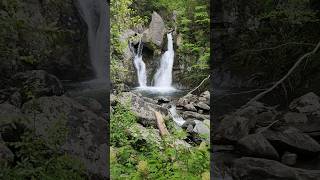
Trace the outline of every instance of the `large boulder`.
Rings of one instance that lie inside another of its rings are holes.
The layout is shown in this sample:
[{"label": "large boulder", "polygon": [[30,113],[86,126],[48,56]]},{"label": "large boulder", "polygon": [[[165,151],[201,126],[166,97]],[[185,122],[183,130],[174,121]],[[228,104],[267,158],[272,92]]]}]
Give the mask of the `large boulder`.
[{"label": "large boulder", "polygon": [[153,12],[151,21],[148,29],[143,32],[142,42],[143,41],[150,49],[150,45],[153,50],[153,45],[156,45],[157,47],[161,47],[163,43],[163,38],[166,30],[165,28],[165,24],[162,18],[158,13],[154,12]]},{"label": "large boulder", "polygon": [[279,159],[279,155],[277,152],[274,148],[263,135],[259,134],[252,134],[245,137],[244,137],[238,141],[238,145],[239,149],[242,153],[243,154],[249,156],[266,158],[273,159]]},{"label": "large boulder", "polygon": [[25,101],[33,97],[48,96],[55,96],[53,95],[59,96],[63,94],[64,93],[64,89],[59,79],[55,76],[46,72],[47,71],[41,70],[31,70],[33,71],[28,71],[15,74],[12,78],[11,85],[13,87],[14,87],[18,88],[20,93],[21,93],[23,101]]},{"label": "large boulder", "polygon": [[23,105],[22,110],[29,118],[33,119],[34,123],[25,125],[30,126],[34,126],[36,134],[43,136],[44,138],[48,138],[48,131],[54,128],[59,124],[65,124],[67,131],[67,136],[61,149],[70,154],[80,158],[90,173],[105,178],[109,175],[105,169],[107,165],[107,144],[108,140],[107,137],[108,130],[107,125],[107,121],[73,99],[63,96],[52,96],[50,97],[41,97],[33,101],[29,101]]},{"label": "large boulder", "polygon": [[319,180],[320,174],[320,170],[307,170],[289,167],[278,162],[277,161],[257,158],[244,157],[234,161],[234,164],[232,170],[232,175],[235,180],[244,180],[242,179],[251,180]]},{"label": "large boulder", "polygon": [[21,111],[21,110],[14,106],[8,103],[3,103],[1,104],[0,105],[0,127],[1,131],[2,129],[10,126],[15,123],[15,124],[26,123],[26,118],[22,112]]},{"label": "large boulder", "polygon": [[139,122],[145,126],[155,126],[156,128],[156,119],[155,115],[153,111],[158,111],[164,115],[167,115],[167,109],[157,104],[157,102],[149,98],[143,97],[139,94],[136,94],[132,92],[123,92],[116,101],[124,105],[130,104],[130,107],[133,112],[137,117]]},{"label": "large boulder", "polygon": [[292,111],[296,111],[301,113],[305,113],[307,114],[320,116],[320,98],[315,94],[316,93],[310,92],[294,100],[290,103],[289,107]]}]

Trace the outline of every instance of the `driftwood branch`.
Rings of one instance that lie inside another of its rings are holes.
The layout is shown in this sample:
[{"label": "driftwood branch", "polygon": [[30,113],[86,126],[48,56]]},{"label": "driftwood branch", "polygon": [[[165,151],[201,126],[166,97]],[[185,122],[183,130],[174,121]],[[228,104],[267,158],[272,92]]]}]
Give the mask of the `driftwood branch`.
[{"label": "driftwood branch", "polygon": [[167,130],[166,126],[164,122],[164,120],[162,116],[159,112],[153,110],[154,113],[156,117],[157,125],[158,128],[161,136],[163,137],[169,135],[170,135],[168,130]]},{"label": "driftwood branch", "polygon": [[285,75],[271,87],[265,91],[257,95],[248,102],[249,103],[251,103],[258,100],[268,93],[275,89],[278,86],[284,82],[292,73],[300,64],[304,59],[314,54],[319,50],[320,46],[320,41],[319,41],[315,48],[311,51],[305,54],[299,58],[296,62],[290,69],[287,73],[286,75]]},{"label": "driftwood branch", "polygon": [[204,79],[203,79],[201,83],[196,87],[189,92],[184,96],[186,96],[191,94],[200,87],[202,86],[202,84],[210,78],[210,75],[209,75]]}]

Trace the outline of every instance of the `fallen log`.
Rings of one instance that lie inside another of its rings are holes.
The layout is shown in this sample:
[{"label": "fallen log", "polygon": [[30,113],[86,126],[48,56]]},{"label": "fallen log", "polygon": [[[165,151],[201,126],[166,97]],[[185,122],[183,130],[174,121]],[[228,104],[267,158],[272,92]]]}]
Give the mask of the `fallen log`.
[{"label": "fallen log", "polygon": [[161,136],[162,137],[169,135],[170,135],[168,130],[167,130],[166,126],[164,122],[164,120],[161,114],[161,113],[158,112],[154,110],[153,111],[156,117],[157,125],[158,128]]}]

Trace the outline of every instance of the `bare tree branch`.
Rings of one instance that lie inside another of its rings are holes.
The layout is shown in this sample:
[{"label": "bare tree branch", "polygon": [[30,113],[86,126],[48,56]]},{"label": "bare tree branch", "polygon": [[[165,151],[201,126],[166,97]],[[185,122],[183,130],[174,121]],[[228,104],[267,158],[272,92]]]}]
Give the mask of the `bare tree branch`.
[{"label": "bare tree branch", "polygon": [[249,103],[251,103],[258,100],[268,93],[275,89],[278,85],[282,84],[291,74],[299,65],[304,59],[314,54],[319,50],[320,46],[320,40],[317,45],[312,51],[307,53],[300,57],[297,61],[291,68],[287,73],[285,76],[284,76],[271,87],[265,91],[257,95],[248,102]]},{"label": "bare tree branch", "polygon": [[189,92],[184,96],[186,96],[191,94],[200,87],[201,87],[202,84],[210,78],[210,75],[209,75],[204,79],[203,79],[201,83],[196,87]]}]

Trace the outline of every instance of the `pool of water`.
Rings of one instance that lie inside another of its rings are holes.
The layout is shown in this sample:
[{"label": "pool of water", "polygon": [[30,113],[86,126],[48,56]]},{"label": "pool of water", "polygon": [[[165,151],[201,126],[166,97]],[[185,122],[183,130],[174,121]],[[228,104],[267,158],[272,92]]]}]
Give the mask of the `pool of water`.
[{"label": "pool of water", "polygon": [[160,96],[173,98],[173,99],[181,97],[185,95],[189,91],[185,90],[180,90],[173,87],[159,87],[147,86],[145,87],[137,87],[132,89],[133,92],[138,92],[142,94],[143,96],[151,98],[159,97]]}]

